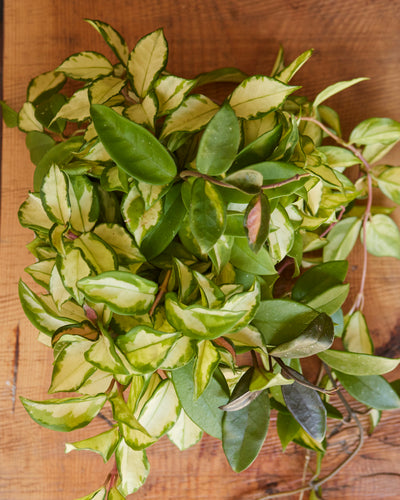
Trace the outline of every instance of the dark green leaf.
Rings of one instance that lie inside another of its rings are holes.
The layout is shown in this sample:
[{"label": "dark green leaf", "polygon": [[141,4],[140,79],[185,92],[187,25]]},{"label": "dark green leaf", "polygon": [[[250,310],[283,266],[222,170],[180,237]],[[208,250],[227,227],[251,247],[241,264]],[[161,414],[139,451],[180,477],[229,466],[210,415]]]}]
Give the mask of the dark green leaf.
[{"label": "dark green leaf", "polygon": [[231,165],[236,155],[240,141],[240,131],[239,122],[231,107],[226,102],[207,125],[200,142],[196,159],[196,167],[199,172],[210,175],[220,175],[227,171]]},{"label": "dark green leaf", "polygon": [[17,126],[18,124],[18,113],[9,106],[3,101],[0,101],[0,106],[2,110],[2,116],[6,126],[12,128]]},{"label": "dark green leaf", "polygon": [[387,381],[382,377],[378,375],[373,375],[357,377],[352,375],[348,375],[335,370],[335,372],[340,382],[349,394],[356,399],[366,405],[379,410],[383,410],[400,408],[400,398]]},{"label": "dark green leaf", "polygon": [[166,184],[172,181],[177,172],[175,163],[169,153],[153,135],[143,127],[132,122],[106,106],[102,105],[92,105],[91,113],[96,130],[107,152],[120,168],[136,179],[154,184]]},{"label": "dark green leaf", "polygon": [[277,430],[279,438],[281,442],[283,452],[287,448],[288,444],[294,439],[300,428],[300,424],[289,414],[279,412],[277,418]]},{"label": "dark green leaf", "polygon": [[27,133],[26,138],[26,145],[30,152],[30,157],[32,162],[37,165],[44,155],[55,145],[55,141],[52,137],[45,133],[37,131],[32,131]]},{"label": "dark green leaf", "polygon": [[293,416],[304,430],[314,439],[320,442],[324,439],[326,431],[326,423],[327,413],[319,395],[316,391],[300,384],[295,381],[292,385],[285,385],[281,387],[283,396],[287,407]]},{"label": "dark green leaf", "polygon": [[218,408],[227,403],[229,396],[229,391],[225,384],[218,378],[214,375],[206,389],[198,399],[195,399],[194,393],[195,393],[193,374],[193,368],[194,364],[193,361],[180,368],[172,371],[171,374],[175,389],[182,406],[189,417],[201,428],[210,435],[222,440],[222,420],[224,412]]},{"label": "dark green leaf", "polygon": [[35,112],[35,116],[40,123],[47,129],[56,133],[62,133],[65,128],[66,121],[62,119],[57,120],[52,123],[53,120],[60,108],[65,104],[67,100],[64,95],[60,94],[54,94],[49,98],[38,105]]},{"label": "dark green leaf", "polygon": [[[268,431],[270,407],[269,402],[268,391],[264,391],[247,406],[239,410],[226,412],[223,419],[222,436],[222,443],[224,452],[232,469],[236,472],[240,472],[248,468],[256,458],[262,446]],[[233,391],[231,398],[232,401],[239,397],[248,391],[252,375],[252,370],[250,369],[243,375]]]}]

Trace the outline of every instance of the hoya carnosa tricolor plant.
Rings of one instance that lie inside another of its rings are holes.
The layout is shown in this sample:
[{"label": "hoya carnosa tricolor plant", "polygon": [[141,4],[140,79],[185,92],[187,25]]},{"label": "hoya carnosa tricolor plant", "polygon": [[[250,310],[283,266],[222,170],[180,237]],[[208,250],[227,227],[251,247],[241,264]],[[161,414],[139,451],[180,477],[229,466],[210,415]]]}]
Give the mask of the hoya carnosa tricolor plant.
[{"label": "hoya carnosa tricolor plant", "polygon": [[[26,133],[26,141],[35,168],[33,189],[19,209],[19,223],[35,232],[28,248],[37,260],[25,270],[44,290],[19,282],[19,294],[24,311],[39,333],[39,340],[54,351],[54,365],[49,394],[71,392],[71,396],[40,401],[20,398],[27,412],[41,426],[67,432],[87,425],[106,405],[113,414],[110,429],[66,446],[66,450],[92,450],[113,464],[105,484],[80,500],[121,500],[140,488],[150,471],[145,450],[165,434],[181,451],[195,444],[206,433],[222,441],[222,449],[233,470],[239,472],[252,465],[266,438],[271,410],[277,412],[277,429],[284,450],[292,441],[324,456],[332,420],[344,419],[335,405],[342,398],[348,418],[356,421],[361,444],[363,430],[356,414],[343,396],[344,390],[369,409],[373,423],[378,423],[381,410],[400,408],[399,383],[389,384],[382,375],[396,368],[400,360],[375,356],[362,308],[368,254],[400,258],[400,232],[390,215],[391,209],[373,205],[373,188],[377,188],[395,204],[400,204],[400,168],[379,162],[400,139],[400,123],[388,118],[369,118],[355,127],[347,141],[341,137],[339,116],[324,102],[335,94],[365,79],[358,78],[329,86],[310,101],[289,81],[313,53],[308,50],[286,66],[281,49],[270,76],[250,76],[228,67],[185,80],[166,71],[168,46],[161,28],[141,38],[131,52],[115,29],[101,21],[88,20],[117,56],[113,63],[97,52],[86,51],[72,55],[53,70],[35,77],[28,86],[27,99],[18,113],[2,102],[4,121]],[[342,311],[350,287],[346,281],[347,258],[359,237],[364,247],[363,274],[356,300]],[[195,89],[218,81],[238,84],[221,104]],[[302,375],[302,363],[315,354],[320,358],[321,376],[311,382]],[[329,476],[323,468],[304,489],[318,492]],[[82,83],[72,95],[62,91],[69,78]],[[287,266],[293,270],[285,287],[275,287],[276,280],[287,278]]]}]

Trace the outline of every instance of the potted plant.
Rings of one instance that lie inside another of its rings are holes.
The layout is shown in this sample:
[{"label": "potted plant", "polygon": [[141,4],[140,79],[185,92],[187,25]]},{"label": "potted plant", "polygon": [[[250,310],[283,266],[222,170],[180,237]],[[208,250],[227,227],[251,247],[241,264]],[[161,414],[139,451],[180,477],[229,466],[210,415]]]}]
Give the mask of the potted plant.
[{"label": "potted plant", "polygon": [[[20,398],[29,415],[42,426],[65,432],[85,426],[108,404],[114,416],[109,431],[66,445],[66,450],[92,450],[113,464],[104,485],[80,500],[122,499],[139,489],[150,471],[145,449],[166,434],[181,451],[197,443],[205,432],[221,440],[223,451],[233,471],[241,472],[252,464],[266,439],[271,411],[277,412],[277,429],[284,449],[292,441],[324,456],[330,429],[339,429],[342,421],[354,419],[360,432],[357,447],[343,463],[347,463],[362,446],[363,427],[343,391],[366,406],[375,426],[382,410],[400,408],[399,381],[390,384],[381,376],[397,367],[400,361],[374,355],[372,341],[362,311],[368,254],[400,258],[400,233],[387,208],[373,205],[373,187],[399,205],[400,201],[400,169],[379,162],[400,139],[400,123],[388,118],[369,118],[355,127],[347,141],[341,137],[339,116],[324,103],[335,94],[366,79],[362,78],[337,83],[323,90],[311,101],[298,94],[300,87],[290,85],[291,78],[312,55],[311,49],[286,66],[281,49],[270,76],[249,76],[232,67],[210,72],[189,80],[167,72],[168,46],[161,28],[141,38],[132,51],[112,26],[97,20],[88,20],[115,53],[116,64],[90,50],[71,55],[54,70],[35,77],[28,86],[27,99],[18,113],[1,102],[5,123],[23,130],[35,169],[33,189],[19,209],[19,222],[36,234],[28,248],[37,261],[25,270],[44,290],[39,294],[21,280],[18,291],[25,314],[39,331],[39,340],[55,352],[50,394],[71,392],[70,397],[53,397],[43,402]],[[342,311],[349,289],[346,277],[349,254],[360,236],[364,250],[362,279],[355,302]],[[218,81],[236,84],[223,103],[217,103],[196,89]],[[301,491],[310,491],[311,498],[319,498],[322,485],[340,469],[317,475]],[[320,375],[309,381],[301,371],[310,356],[320,360]],[[344,416],[334,404],[339,399],[347,412]]]}]

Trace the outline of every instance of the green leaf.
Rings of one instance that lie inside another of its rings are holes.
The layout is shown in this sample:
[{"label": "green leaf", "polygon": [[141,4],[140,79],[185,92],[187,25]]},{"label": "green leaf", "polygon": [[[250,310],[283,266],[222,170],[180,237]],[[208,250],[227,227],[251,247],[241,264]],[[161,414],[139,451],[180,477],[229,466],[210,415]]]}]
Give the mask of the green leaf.
[{"label": "green leaf", "polygon": [[143,485],[146,480],[150,470],[150,466],[145,451],[136,451],[129,447],[124,440],[121,440],[117,447],[115,454],[119,475],[121,479],[121,483],[118,488],[122,495],[126,496],[135,492]]},{"label": "green leaf", "polygon": [[55,70],[63,73],[67,76],[73,79],[84,80],[92,80],[102,76],[110,75],[113,71],[113,67],[106,57],[101,54],[91,51],[84,51],[70,56]]},{"label": "green leaf", "polygon": [[239,83],[243,81],[247,76],[247,75],[238,69],[231,67],[221,68],[207,72],[199,74],[196,78],[196,86],[202,86],[210,83],[223,82],[230,82]]},{"label": "green leaf", "polygon": [[[94,373],[95,369],[91,364],[86,361],[85,356],[85,352],[92,347],[93,343],[77,335],[72,341],[66,344],[58,354],[54,362],[51,384],[48,393],[63,392],[70,392],[77,391],[82,384]],[[65,342],[64,338],[61,342]]]},{"label": "green leaf", "polygon": [[347,318],[347,319],[343,336],[343,344],[346,350],[351,352],[367,354],[373,354],[374,349],[372,340],[370,336],[367,324],[364,316],[361,311],[356,311]]},{"label": "green leaf", "polygon": [[[236,411],[226,411],[223,418],[222,437],[222,443],[224,452],[231,467],[236,472],[240,472],[246,469],[253,463],[261,449],[268,431],[270,407],[268,392],[264,391],[248,405],[241,409]],[[248,391],[252,375],[252,370],[250,369],[241,377],[232,394],[231,401],[233,401],[244,394]]]},{"label": "green leaf", "polygon": [[166,65],[168,56],[168,46],[162,29],[158,29],[140,39],[131,53],[127,65],[127,69],[133,80],[133,86],[137,95],[142,98],[146,95],[156,79]]},{"label": "green leaf", "polygon": [[379,188],[383,193],[393,201],[398,204],[400,204],[400,167],[390,167],[382,172],[376,180],[377,180]]},{"label": "green leaf", "polygon": [[195,94],[185,98],[181,105],[166,118],[160,138],[162,139],[175,132],[195,132],[200,130],[206,125],[219,109],[219,106],[206,96]]},{"label": "green leaf", "polygon": [[290,86],[280,82],[278,80],[264,76],[254,76],[246,79],[234,90],[229,99],[229,103],[236,115],[240,118],[249,119],[258,118],[268,113],[283,104],[288,96],[301,87]]},{"label": "green leaf", "polygon": [[157,285],[153,282],[139,276],[123,271],[111,271],[104,272],[94,277],[89,277],[81,279],[78,283],[78,287],[88,299],[96,303],[105,303],[114,313],[131,315],[147,313],[150,308],[157,292]]},{"label": "green leaf", "polygon": [[226,222],[226,208],[223,200],[217,188],[212,183],[201,178],[197,178],[192,185],[191,197],[190,216],[190,223],[192,231],[203,252],[208,252],[217,241],[222,234],[224,230]]},{"label": "green leaf", "polygon": [[357,377],[353,375],[344,374],[339,371],[335,370],[335,372],[340,382],[348,393],[357,400],[370,407],[380,410],[396,409],[400,407],[400,398],[387,381],[382,377],[378,375],[370,375]]},{"label": "green leaf", "polygon": [[65,141],[54,145],[41,159],[38,164],[34,174],[34,187],[35,191],[39,191],[41,187],[44,178],[53,164],[57,165],[60,167],[68,163],[73,157],[73,153],[79,150],[84,141],[83,138],[78,136],[79,137],[72,137]]},{"label": "green leaf", "polygon": [[114,427],[109,430],[89,438],[71,443],[66,443],[65,450],[66,453],[76,450],[87,450],[92,451],[101,455],[105,463],[111,458],[118,443],[119,439],[118,427]]},{"label": "green leaf", "polygon": [[172,181],[176,174],[176,166],[168,151],[157,140],[152,134],[142,127],[121,116],[110,108],[102,105],[92,105],[91,114],[98,134],[106,150],[113,160],[129,175],[139,180],[155,184],[166,184]]},{"label": "green leaf", "polygon": [[66,78],[64,74],[54,71],[50,71],[39,75],[31,80],[28,86],[27,93],[27,101],[37,104],[41,102],[49,96],[49,94],[53,94],[59,91],[63,86],[66,81]]},{"label": "green leaf", "polygon": [[363,121],[356,126],[351,133],[349,139],[350,143],[361,145],[386,144],[390,144],[399,140],[400,138],[400,123],[394,120],[387,118],[370,118]]},{"label": "green leaf", "polygon": [[46,134],[38,131],[32,131],[27,133],[26,138],[26,145],[30,152],[30,157],[32,162],[37,165],[44,155],[48,151],[56,144],[53,138]]},{"label": "green leaf", "polygon": [[356,217],[348,217],[338,222],[330,231],[327,237],[328,242],[323,249],[323,258],[324,262],[335,260],[345,260],[348,256],[356,243],[362,223],[362,221]]},{"label": "green leaf", "polygon": [[323,361],[334,369],[346,374],[359,376],[376,375],[381,375],[389,372],[396,368],[400,364],[400,359],[392,359],[368,354],[339,351],[330,349],[318,355]]},{"label": "green leaf", "polygon": [[12,128],[17,126],[18,124],[18,113],[5,103],[5,102],[0,100],[0,106],[2,110],[2,117],[7,127]]},{"label": "green leaf", "polygon": [[342,171],[346,168],[355,165],[360,164],[361,160],[356,157],[353,152],[352,152],[347,149],[335,146],[319,146],[317,150],[323,153],[327,160],[327,164],[332,168]]},{"label": "green leaf", "polygon": [[139,373],[153,373],[162,363],[177,340],[179,335],[176,332],[170,333],[161,332],[147,326],[136,326],[124,335],[118,337],[116,343],[129,361],[132,367]]},{"label": "green leaf", "polygon": [[255,315],[259,307],[261,294],[261,288],[258,281],[255,281],[254,284],[249,291],[232,294],[226,301],[222,309],[225,311],[244,311],[246,312],[235,326],[235,330],[245,328]]},{"label": "green leaf", "polygon": [[52,336],[58,328],[77,322],[72,319],[64,317],[50,309],[42,299],[32,292],[26,284],[21,281],[19,283],[19,298],[25,314],[34,326],[39,330],[48,336]]},{"label": "green leaf", "polygon": [[264,161],[271,155],[278,143],[282,133],[282,124],[277,124],[273,129],[266,132],[259,136],[239,152],[231,167],[230,171],[235,171],[247,166]]},{"label": "green leaf", "polygon": [[105,41],[109,46],[122,63],[122,64],[126,65],[128,61],[129,54],[129,50],[124,39],[121,36],[115,29],[108,24],[98,20],[85,19],[88,23],[98,31]]},{"label": "green leaf", "polygon": [[43,132],[43,125],[39,122],[35,116],[35,108],[31,102],[25,102],[22,107],[18,114],[18,126],[20,130],[24,132],[36,131]]},{"label": "green leaf", "polygon": [[159,104],[159,114],[162,115],[169,113],[177,108],[181,104],[183,100],[196,83],[195,80],[188,80],[172,75],[166,75],[158,79],[154,86],[154,88]]},{"label": "green leaf", "polygon": [[174,443],[178,448],[181,451],[185,450],[194,445],[201,440],[203,435],[203,431],[189,418],[182,408],[177,420],[171,429],[167,433],[168,436],[172,443]]},{"label": "green leaf", "polygon": [[195,393],[195,397],[197,400],[207,387],[211,380],[212,376],[220,361],[220,356],[216,348],[210,340],[201,340],[197,346],[197,357],[195,362],[194,373]]},{"label": "green leaf", "polygon": [[217,285],[213,281],[209,279],[201,273],[194,270],[193,274],[198,284],[202,298],[202,305],[206,307],[212,308],[217,308],[222,305],[225,301],[225,295]]},{"label": "green leaf", "polygon": [[285,414],[279,411],[277,418],[277,430],[280,441],[282,446],[282,450],[285,451],[289,443],[294,439],[300,428],[300,424],[289,414]]},{"label": "green leaf", "polygon": [[318,393],[314,390],[299,384],[295,381],[292,385],[285,385],[281,387],[284,400],[287,407],[293,416],[303,429],[314,439],[320,443],[324,438],[326,433],[326,426],[327,412]]},{"label": "green leaf", "polygon": [[235,267],[242,270],[253,274],[266,275],[272,275],[277,273],[274,267],[273,262],[268,252],[265,248],[261,248],[257,254],[251,249],[247,239],[243,238],[235,238],[235,240],[232,249],[230,261]]},{"label": "green leaf", "polygon": [[178,338],[171,348],[159,367],[160,369],[167,370],[173,370],[181,367],[188,363],[195,355],[194,341],[188,337],[184,336]]},{"label": "green leaf", "polygon": [[278,80],[284,83],[288,83],[301,67],[306,63],[313,53],[313,49],[311,49],[306,51],[299,56],[291,63],[286,67],[279,72],[275,77]]},{"label": "green leaf", "polygon": [[106,498],[106,494],[107,492],[105,487],[103,487],[84,497],[82,497],[76,500],[105,500]]},{"label": "green leaf", "polygon": [[280,344],[268,352],[273,356],[292,358],[296,358],[307,357],[325,350],[331,346],[334,338],[334,329],[332,320],[327,314],[321,313],[307,325],[300,334],[291,340]]},{"label": "green leaf", "polygon": [[62,134],[65,129],[66,123],[64,119],[56,120],[55,121],[55,117],[58,112],[65,104],[67,100],[65,96],[57,93],[44,100],[36,107],[35,116],[43,126],[45,128],[57,134]]},{"label": "green leaf", "polygon": [[214,339],[227,333],[235,327],[247,311],[232,311],[221,309],[210,309],[194,305],[189,306],[179,303],[174,293],[167,293],[165,300],[165,308],[168,321],[175,329],[192,338],[199,339]]},{"label": "green leaf", "polygon": [[348,81],[344,81],[336,83],[328,87],[318,94],[315,99],[313,103],[313,107],[317,107],[330,97],[358,83],[362,81],[368,80],[368,78],[356,78]]},{"label": "green leaf", "polygon": [[222,418],[224,413],[218,408],[227,403],[229,396],[226,384],[221,383],[219,379],[212,378],[207,388],[199,398],[195,400],[194,391],[193,369],[194,364],[191,362],[180,368],[172,371],[171,375],[177,395],[184,410],[191,420],[208,434],[218,439],[222,439]]},{"label": "green leaf", "polygon": [[227,171],[231,165],[236,155],[240,141],[240,131],[239,122],[231,107],[226,102],[210,121],[205,130],[200,141],[196,159],[196,167],[199,172],[210,175],[220,175]]},{"label": "green leaf", "polygon": [[77,398],[57,399],[53,399],[45,401],[35,401],[20,397],[22,404],[33,420],[44,427],[59,431],[68,432],[85,426],[90,423],[102,408],[107,398],[105,394],[99,394],[95,396],[85,396]]},{"label": "green leaf", "polygon": [[366,244],[368,252],[376,256],[383,256],[400,258],[400,232],[395,222],[389,217],[383,214],[377,214],[372,216],[370,220],[367,222],[366,233]]},{"label": "green leaf", "polygon": [[340,308],[347,296],[350,285],[342,285],[341,283],[345,278],[348,266],[348,261],[334,261],[321,264],[313,267],[305,272],[296,282],[292,290],[292,299],[305,303],[320,312],[324,312],[330,315],[334,313]]}]

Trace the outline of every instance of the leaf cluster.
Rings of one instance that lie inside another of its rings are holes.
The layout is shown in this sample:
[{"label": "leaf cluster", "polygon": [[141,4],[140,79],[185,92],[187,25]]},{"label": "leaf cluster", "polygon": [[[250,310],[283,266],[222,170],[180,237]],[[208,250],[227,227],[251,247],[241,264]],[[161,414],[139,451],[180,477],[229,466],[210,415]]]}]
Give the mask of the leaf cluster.
[{"label": "leaf cluster", "polygon": [[[204,432],[222,440],[222,448],[233,471],[244,471],[255,460],[267,435],[271,410],[278,412],[277,428],[284,450],[291,441],[324,455],[329,418],[343,418],[330,402],[332,385],[327,376],[309,382],[302,374],[302,361],[315,354],[333,370],[333,376],[352,397],[376,410],[400,408],[400,394],[382,377],[400,362],[373,355],[373,345],[359,302],[344,317],[342,309],[350,288],[346,282],[347,258],[360,236],[367,251],[374,255],[400,258],[400,232],[386,209],[372,206],[373,184],[396,204],[400,204],[400,168],[382,164],[371,167],[400,140],[400,123],[387,118],[369,118],[354,128],[347,144],[342,138],[337,112],[323,104],[329,97],[363,80],[357,79],[329,86],[310,102],[289,81],[313,53],[308,51],[286,66],[280,51],[271,76],[248,76],[230,67],[186,79],[167,72],[168,46],[161,28],[140,39],[131,52],[115,29],[102,21],[88,20],[114,52],[117,63],[89,50],[70,56],[54,70],[38,76],[29,83],[26,101],[17,113],[2,101],[4,122],[25,132],[32,162],[36,165],[33,190],[19,209],[19,223],[35,232],[35,239],[27,246],[37,260],[25,270],[44,290],[40,295],[21,281],[19,285],[20,300],[27,316],[40,333],[39,340],[54,350],[54,364],[49,393],[72,392],[71,397],[43,401],[21,400],[29,415],[38,423],[53,430],[68,431],[85,426],[108,404],[114,417],[111,429],[65,447],[67,452],[85,449],[100,454],[105,462],[115,455],[117,471],[109,476],[106,485],[80,500],[121,499],[136,491],[145,481],[150,469],[145,450],[165,434],[182,451],[198,442]],[[237,86],[220,105],[197,90],[215,82],[235,82]],[[293,270],[289,291],[281,296],[275,284],[288,264]],[[82,83],[71,96],[63,90],[69,78]],[[331,349],[335,338],[342,338],[343,350]],[[357,172],[357,182],[350,181],[347,171]],[[335,145],[325,145],[326,135],[335,139]],[[356,202],[368,198],[367,206]]]}]

